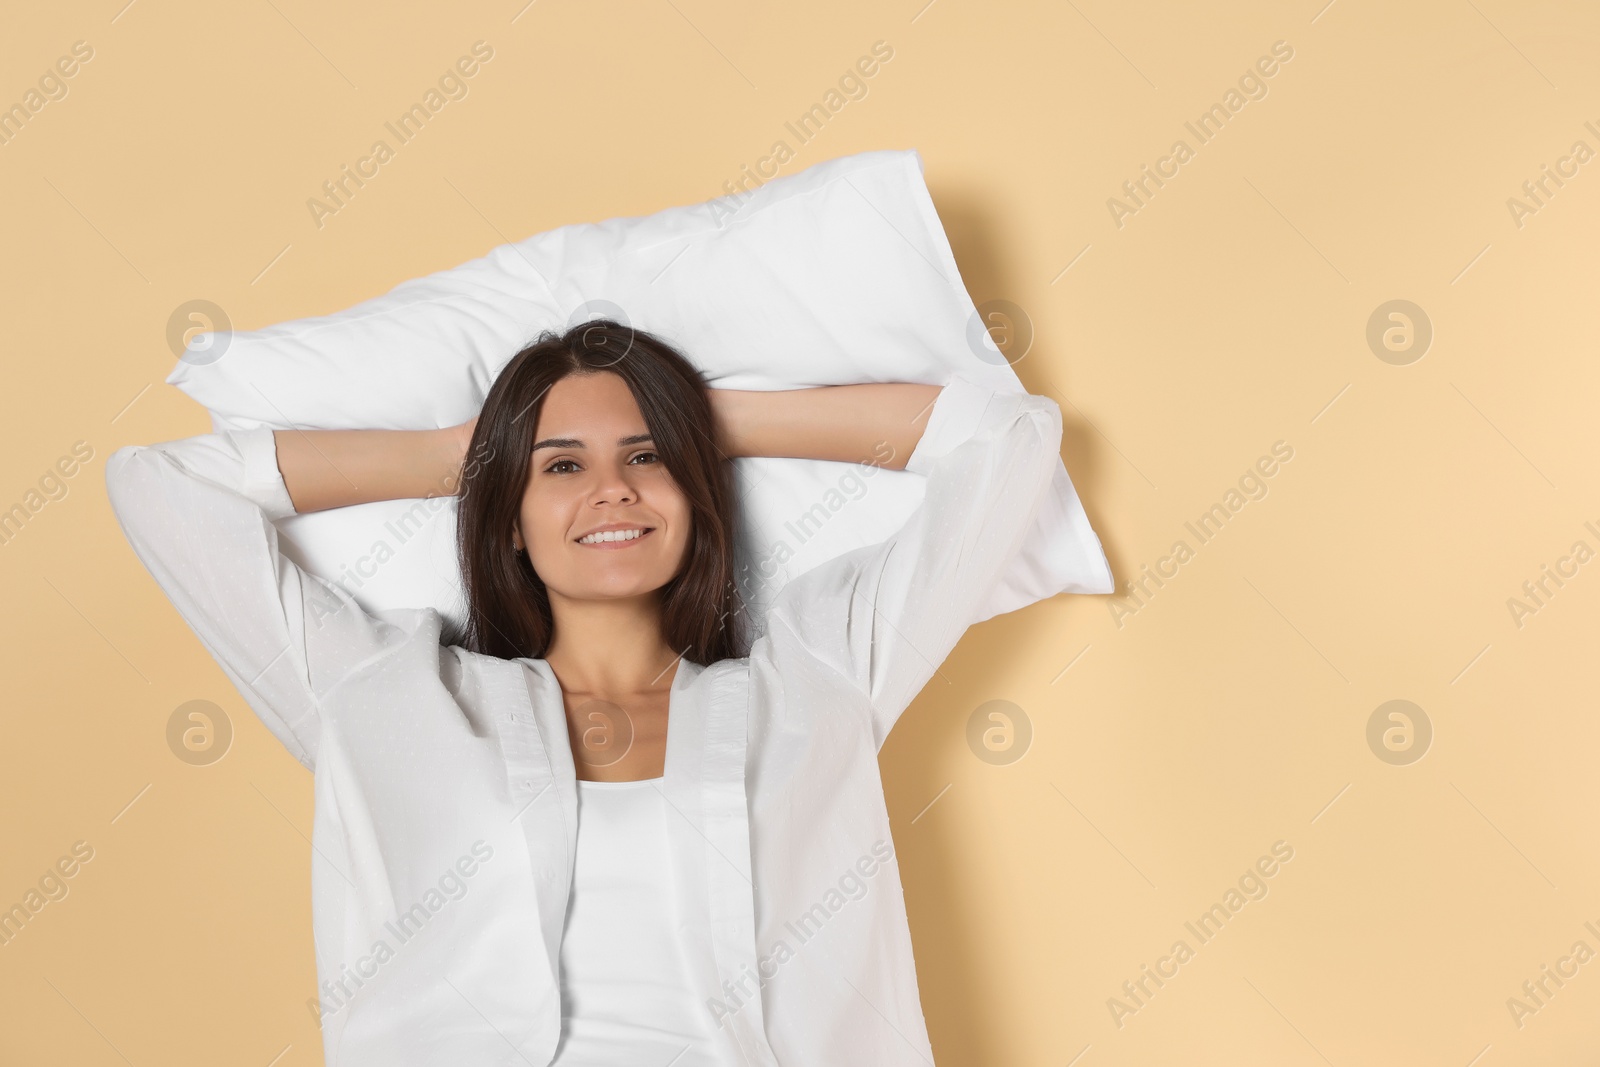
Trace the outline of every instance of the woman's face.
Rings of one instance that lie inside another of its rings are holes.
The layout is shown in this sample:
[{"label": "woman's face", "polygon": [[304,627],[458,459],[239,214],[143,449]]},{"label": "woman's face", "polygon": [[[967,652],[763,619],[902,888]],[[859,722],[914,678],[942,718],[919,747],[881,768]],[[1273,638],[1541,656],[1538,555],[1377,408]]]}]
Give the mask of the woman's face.
[{"label": "woman's face", "polygon": [[[688,503],[653,446],[647,425],[623,377],[609,372],[568,375],[551,387],[544,399],[535,433],[528,480],[521,506],[515,543],[528,546],[533,569],[552,594],[577,599],[617,598],[645,594],[660,588],[678,573],[686,552],[691,519]],[[592,544],[580,540],[600,527],[619,529],[613,538],[629,530],[648,531],[635,539]]]}]

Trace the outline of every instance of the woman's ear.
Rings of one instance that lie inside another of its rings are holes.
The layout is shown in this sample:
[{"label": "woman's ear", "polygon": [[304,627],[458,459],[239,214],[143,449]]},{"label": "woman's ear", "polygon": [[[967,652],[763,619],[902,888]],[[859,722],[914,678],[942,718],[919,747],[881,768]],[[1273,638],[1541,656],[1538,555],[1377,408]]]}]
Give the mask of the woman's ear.
[{"label": "woman's ear", "polygon": [[513,542],[516,552],[520,553],[523,551],[523,547],[518,529],[515,525],[513,528]]}]

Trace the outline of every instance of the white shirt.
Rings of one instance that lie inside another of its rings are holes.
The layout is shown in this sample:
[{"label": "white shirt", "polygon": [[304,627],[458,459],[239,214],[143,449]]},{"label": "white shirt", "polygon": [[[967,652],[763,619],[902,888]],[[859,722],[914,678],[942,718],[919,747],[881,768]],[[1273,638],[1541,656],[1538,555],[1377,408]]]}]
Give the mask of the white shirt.
[{"label": "white shirt", "polygon": [[[134,550],[262,721],[315,776],[311,906],[328,1067],[551,1063],[560,1036],[559,953],[574,871],[577,789],[560,686],[540,658],[499,659],[440,644],[441,616],[431,608],[364,613],[343,588],[306,573],[279,552],[274,519],[292,514],[269,428],[121,448],[106,460],[109,500]],[[685,895],[690,972],[729,1062],[766,1067],[910,1067],[932,1063],[877,756],[888,731],[980,613],[986,593],[1021,547],[1058,464],[1061,411],[1048,397],[992,390],[957,375],[940,393],[906,469],[927,475],[924,501],[890,540],[847,552],[791,580],[778,591],[749,657],[699,665],[682,659],[671,683],[663,786],[675,873]]]},{"label": "white shirt", "polygon": [[619,782],[578,781],[578,829],[574,878],[560,954],[564,1033],[553,1067],[728,1067],[715,1040],[710,1015],[692,993],[687,932],[695,924],[675,880],[669,851],[669,812],[659,778]]}]

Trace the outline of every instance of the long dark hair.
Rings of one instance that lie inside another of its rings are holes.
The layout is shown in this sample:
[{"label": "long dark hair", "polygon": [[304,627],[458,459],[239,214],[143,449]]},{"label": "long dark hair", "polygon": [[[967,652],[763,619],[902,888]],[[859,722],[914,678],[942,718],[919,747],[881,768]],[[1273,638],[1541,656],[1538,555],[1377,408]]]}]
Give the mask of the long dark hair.
[{"label": "long dark hair", "polygon": [[572,374],[615,373],[626,382],[653,437],[653,446],[689,505],[692,521],[684,565],[661,589],[663,638],[684,658],[699,665],[748,655],[744,610],[736,586],[734,554],[735,506],[732,465],[715,444],[713,414],[706,380],[680,352],[658,337],[605,317],[574,325],[561,334],[547,329],[505,364],[489,391],[472,435],[458,493],[457,554],[465,584],[467,617],[460,645],[475,652],[507,659],[544,656],[554,632],[548,593],[526,553],[514,548],[513,532],[528,481],[532,447],[544,397],[555,383]]}]

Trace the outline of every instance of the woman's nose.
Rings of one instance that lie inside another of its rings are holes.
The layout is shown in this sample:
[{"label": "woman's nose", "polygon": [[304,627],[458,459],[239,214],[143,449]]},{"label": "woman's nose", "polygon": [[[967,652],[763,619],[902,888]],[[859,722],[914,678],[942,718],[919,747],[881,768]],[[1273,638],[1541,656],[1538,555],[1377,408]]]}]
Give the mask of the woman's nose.
[{"label": "woman's nose", "polygon": [[635,502],[637,495],[625,471],[619,468],[610,468],[597,471],[596,480],[590,491],[591,501],[597,504]]}]

